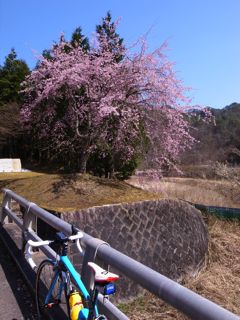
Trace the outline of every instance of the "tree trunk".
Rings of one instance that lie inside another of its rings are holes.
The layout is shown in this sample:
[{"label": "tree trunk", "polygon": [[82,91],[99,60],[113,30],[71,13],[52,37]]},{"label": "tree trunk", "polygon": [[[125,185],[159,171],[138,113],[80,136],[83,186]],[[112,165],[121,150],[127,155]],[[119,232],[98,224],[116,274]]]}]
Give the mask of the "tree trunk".
[{"label": "tree trunk", "polygon": [[80,173],[86,173],[86,170],[87,162],[89,158],[89,153],[85,151],[82,151],[79,157],[78,162],[78,169]]},{"label": "tree trunk", "polygon": [[114,161],[112,157],[113,156],[109,156],[108,162],[107,160],[105,163],[105,178],[111,179],[112,177],[113,179],[114,169]]}]

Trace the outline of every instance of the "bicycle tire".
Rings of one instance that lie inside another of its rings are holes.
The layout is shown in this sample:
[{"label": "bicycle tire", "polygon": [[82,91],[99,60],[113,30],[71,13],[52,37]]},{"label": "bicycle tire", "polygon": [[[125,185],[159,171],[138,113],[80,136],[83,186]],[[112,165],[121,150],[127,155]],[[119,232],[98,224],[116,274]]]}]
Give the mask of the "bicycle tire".
[{"label": "bicycle tire", "polygon": [[50,260],[43,260],[39,265],[36,277],[36,286],[35,290],[36,298],[36,304],[38,319],[68,319],[69,313],[69,309],[67,295],[67,289],[65,284],[63,284],[63,291],[61,297],[61,301],[57,300],[60,288],[60,283],[62,282],[61,273],[59,275],[52,293],[48,306],[45,306],[44,302],[48,292],[50,288],[51,283],[56,271],[55,270],[56,268],[54,262]]}]

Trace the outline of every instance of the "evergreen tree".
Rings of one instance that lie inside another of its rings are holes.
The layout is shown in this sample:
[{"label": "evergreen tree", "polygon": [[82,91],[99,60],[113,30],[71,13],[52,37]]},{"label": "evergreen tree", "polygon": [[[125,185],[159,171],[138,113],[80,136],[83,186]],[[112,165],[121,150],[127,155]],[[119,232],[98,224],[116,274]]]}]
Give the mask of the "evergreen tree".
[{"label": "evergreen tree", "polygon": [[[47,59],[48,60],[53,60],[54,58],[54,53],[53,55],[54,50],[59,44],[60,43],[65,42],[64,49],[66,53],[70,52],[73,48],[81,47],[82,48],[84,52],[88,52],[90,49],[89,41],[87,37],[83,35],[81,27],[77,27],[72,34],[71,39],[70,41],[66,41],[64,34],[61,34],[59,43],[55,42],[52,47],[53,48],[48,49],[44,49],[42,53],[43,58]],[[37,69],[41,61],[38,61],[36,67]]]},{"label": "evergreen tree", "polygon": [[21,97],[19,93],[20,89],[20,83],[24,80],[26,75],[30,73],[30,71],[26,63],[22,60],[17,59],[17,55],[15,50],[11,48],[11,51],[6,58],[4,65],[0,69],[0,106],[7,103],[14,102],[20,103]]},{"label": "evergreen tree", "polygon": [[[42,56],[47,59],[49,60],[53,60],[51,59],[53,58],[51,54],[51,50],[49,49],[44,49],[42,53]],[[38,61],[37,66],[39,63]]]},{"label": "evergreen tree", "polygon": [[19,121],[20,105],[22,98],[21,94],[19,93],[20,89],[20,84],[30,72],[30,71],[26,63],[22,60],[17,59],[17,55],[15,50],[11,48],[11,51],[6,58],[3,66],[0,67],[0,136],[0,157],[19,157],[24,152],[21,150],[22,140],[21,135],[22,133],[21,126]]},{"label": "evergreen tree", "polygon": [[72,32],[71,45],[75,48],[79,46],[84,50],[82,51],[88,52],[90,49],[89,42],[88,38],[83,35],[81,27],[77,27],[73,33]]},{"label": "evergreen tree", "polygon": [[98,38],[99,46],[99,50],[102,52],[107,51],[111,52],[115,56],[115,60],[116,62],[120,62],[124,57],[123,53],[125,50],[125,48],[123,44],[123,38],[120,38],[119,34],[116,32],[117,24],[116,22],[112,22],[111,19],[112,21],[111,13],[108,11],[106,15],[102,20],[102,24],[96,26],[97,38]]},{"label": "evergreen tree", "polygon": [[[111,120],[111,124],[109,128],[111,138],[105,141],[102,145],[98,146],[98,148],[91,158],[90,161],[89,169],[96,173],[100,175],[104,174],[107,177],[112,176],[114,172],[121,172],[122,176],[125,176],[125,173],[124,173],[126,166],[121,164],[125,162],[120,160],[122,156],[117,152],[115,152],[112,142],[117,137],[113,138],[114,134],[116,136],[118,131],[117,128],[119,124],[114,115],[113,115]],[[111,14],[108,10],[106,16],[102,19],[102,23],[96,26],[96,30],[98,43],[98,55],[108,55],[109,53],[112,55],[113,63],[120,63],[124,58],[125,52],[125,48],[123,44],[123,40],[116,31],[117,27],[117,22],[113,22]],[[128,162],[134,163],[131,158]],[[135,160],[135,153],[133,157]]]}]

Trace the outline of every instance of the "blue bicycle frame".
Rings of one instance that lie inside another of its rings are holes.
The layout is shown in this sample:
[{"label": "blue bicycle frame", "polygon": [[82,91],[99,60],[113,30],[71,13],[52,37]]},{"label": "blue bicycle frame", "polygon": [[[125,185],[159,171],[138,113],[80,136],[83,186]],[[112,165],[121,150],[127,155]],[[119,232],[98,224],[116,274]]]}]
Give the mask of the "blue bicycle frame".
[{"label": "blue bicycle frame", "polygon": [[[75,269],[68,257],[69,256],[60,256],[60,260],[64,265],[66,267],[78,288],[80,292],[84,297],[86,301],[90,301],[90,296],[78,273]],[[50,288],[47,295],[45,301],[46,306],[50,300],[53,291],[61,272],[65,273],[63,272],[65,271],[57,270],[56,271],[56,272],[51,283]],[[89,309],[85,308],[83,308],[80,312],[79,316],[79,320],[87,320],[88,318],[89,313]],[[58,294],[58,299],[60,300],[63,289],[63,282],[61,282]],[[94,309],[96,318],[99,315],[97,306],[95,305]]]}]

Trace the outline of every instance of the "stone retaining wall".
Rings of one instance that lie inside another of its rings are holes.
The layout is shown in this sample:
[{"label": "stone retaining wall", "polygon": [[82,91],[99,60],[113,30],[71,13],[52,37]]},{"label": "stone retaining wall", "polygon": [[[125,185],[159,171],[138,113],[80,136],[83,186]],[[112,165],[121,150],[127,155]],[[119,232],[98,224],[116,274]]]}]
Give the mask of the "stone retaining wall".
[{"label": "stone retaining wall", "polygon": [[[92,236],[99,238],[107,242],[114,248],[157,271],[175,280],[181,280],[184,276],[196,273],[200,269],[204,262],[208,247],[208,234],[200,212],[190,205],[182,201],[165,199],[167,200],[149,201],[145,201],[136,203],[109,205],[74,211],[61,214],[61,218],[70,223],[72,223]],[[119,298],[124,297],[134,296],[140,293],[142,289],[123,277],[118,287],[120,292]],[[76,257],[73,254],[73,259],[75,263],[79,260],[79,254],[75,253]]]}]

